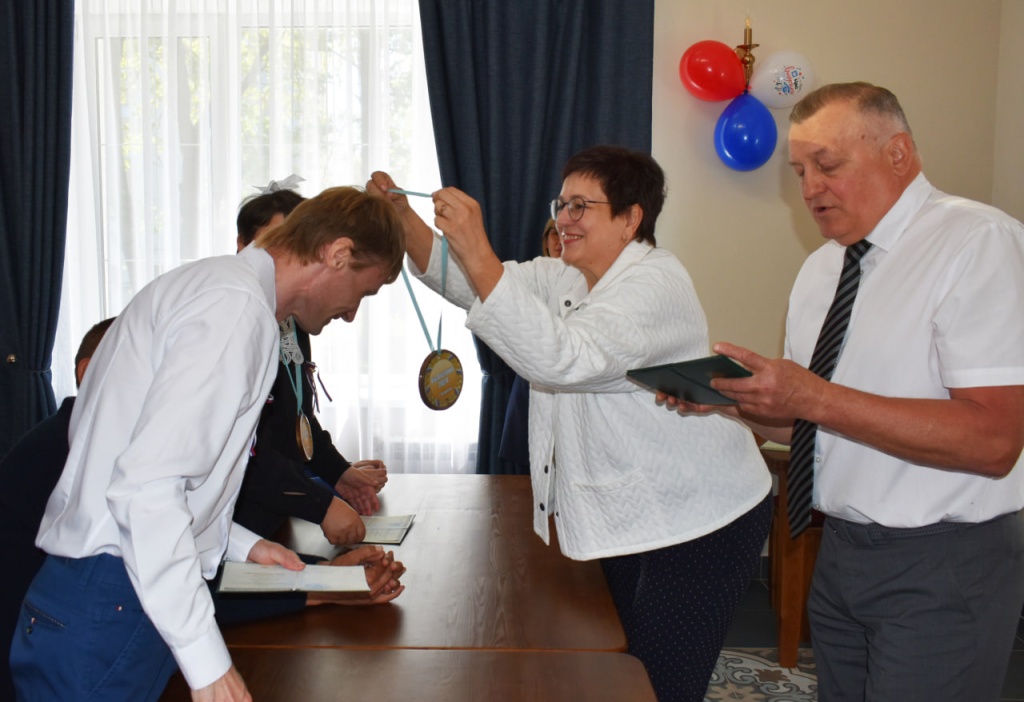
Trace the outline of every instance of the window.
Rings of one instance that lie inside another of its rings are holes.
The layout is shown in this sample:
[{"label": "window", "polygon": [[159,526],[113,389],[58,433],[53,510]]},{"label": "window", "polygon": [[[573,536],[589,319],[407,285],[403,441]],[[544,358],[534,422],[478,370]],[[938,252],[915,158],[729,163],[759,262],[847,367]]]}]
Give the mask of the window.
[{"label": "window", "polygon": [[[261,0],[257,1],[81,0],[76,3],[71,192],[61,322],[53,360],[57,397],[74,392],[70,363],[82,335],[94,322],[117,313],[143,285],[164,272],[196,258],[234,253],[236,212],[242,198],[295,172],[305,179],[297,190],[308,197],[333,184],[363,185],[373,170],[387,170],[404,186],[426,192],[440,186],[429,113],[416,0]],[[348,459],[382,458],[392,471],[458,472],[474,470],[480,372],[463,313],[413,281],[429,329],[443,314],[445,346],[458,355],[467,371],[463,394],[452,409],[435,413],[420,402],[417,386],[419,367],[429,348],[404,284],[399,282],[364,302],[352,326],[336,321],[314,340],[313,357],[332,402],[321,391],[319,419]],[[414,203],[428,222],[433,220],[429,201]]]}]

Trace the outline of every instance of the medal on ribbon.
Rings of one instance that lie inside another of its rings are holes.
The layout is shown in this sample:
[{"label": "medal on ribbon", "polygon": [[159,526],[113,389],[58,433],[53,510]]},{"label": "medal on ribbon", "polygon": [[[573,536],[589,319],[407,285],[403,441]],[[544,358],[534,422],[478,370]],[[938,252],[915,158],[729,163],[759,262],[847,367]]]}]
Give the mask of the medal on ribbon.
[{"label": "medal on ribbon", "polygon": [[297,408],[296,426],[295,433],[297,445],[306,463],[312,459],[314,451],[313,437],[310,423],[303,410],[303,390],[302,367],[305,360],[302,351],[298,344],[294,320],[291,316],[284,321],[280,323],[281,334],[280,343],[280,361],[285,367],[296,398]]},{"label": "medal on ribbon", "polygon": [[313,442],[311,426],[308,419],[303,412],[300,411],[296,423],[296,437],[297,443],[302,452],[306,462],[311,461],[313,454]]},{"label": "medal on ribbon", "polygon": [[[445,410],[453,405],[461,393],[463,382],[463,368],[457,356],[452,352],[441,347],[442,324],[439,318],[436,349],[431,338],[406,272],[403,267],[402,275],[431,351],[421,365],[418,382],[420,396],[425,405],[432,410]],[[446,285],[447,260],[447,240],[442,237],[442,263],[441,292],[443,297]]]},{"label": "medal on ribbon", "polygon": [[448,350],[440,349],[429,354],[421,366],[419,377],[419,390],[422,401],[429,407],[436,410],[444,410],[451,406],[458,398],[462,388],[463,372],[461,363],[456,355]]}]

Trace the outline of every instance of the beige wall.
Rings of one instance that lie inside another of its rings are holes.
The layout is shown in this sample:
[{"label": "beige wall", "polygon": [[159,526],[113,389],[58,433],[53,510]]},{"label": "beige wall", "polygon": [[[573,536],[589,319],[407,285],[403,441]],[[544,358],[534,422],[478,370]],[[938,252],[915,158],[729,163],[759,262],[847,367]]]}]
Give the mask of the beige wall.
[{"label": "beige wall", "polygon": [[733,45],[741,43],[745,17],[750,14],[757,57],[764,58],[776,51],[791,50],[805,55],[813,69],[817,84],[864,79],[891,88],[902,101],[932,184],[946,191],[999,205],[1019,218],[1024,214],[1024,139],[1021,45],[1011,40],[1024,36],[1024,0],[863,0],[856,2],[793,0],[657,0],[656,7],[653,120],[653,152],[666,171],[670,193],[658,229],[659,244],[675,252],[689,269],[708,315],[712,340],[730,340],[771,356],[781,353],[788,292],[801,262],[822,241],[799,196],[796,180],[786,162],[787,110],[772,110],[779,128],[779,145],[767,164],[751,172],[732,171],[719,161],[712,142],[713,127],[727,102],[702,102],[689,94],[678,79],[678,64],[683,51],[697,40],[714,39]]},{"label": "beige wall", "polygon": [[1002,0],[1002,6],[998,66],[998,94],[996,103],[995,156],[994,179],[992,203],[1011,214],[1018,219],[1024,221],[1024,0]]}]

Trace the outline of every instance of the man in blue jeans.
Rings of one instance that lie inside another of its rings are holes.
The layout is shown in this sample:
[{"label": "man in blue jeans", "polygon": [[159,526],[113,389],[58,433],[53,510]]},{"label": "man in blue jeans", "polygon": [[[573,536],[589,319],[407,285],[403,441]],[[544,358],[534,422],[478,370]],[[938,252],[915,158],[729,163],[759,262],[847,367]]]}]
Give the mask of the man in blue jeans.
[{"label": "man in blue jeans", "polygon": [[[48,499],[61,475],[68,456],[68,430],[76,397],[70,396],[64,399],[56,413],[35,426],[13,446],[0,462],[0,482],[6,489],[0,493],[0,530],[5,536],[0,542],[0,562],[8,564],[0,589],[0,652],[4,664],[0,668],[0,700],[14,700],[15,693],[8,663],[11,640],[26,592],[44,562],[46,554],[34,545]],[[217,579],[210,581],[217,621],[221,624],[256,620],[300,611],[307,606],[323,604],[362,605],[387,603],[399,596],[404,589],[399,580],[405,567],[393,559],[393,554],[375,546],[362,546],[341,554],[329,562],[315,557],[302,556],[303,562],[336,565],[364,565],[372,589],[370,594],[288,592],[265,595],[251,594],[217,595]],[[115,319],[109,318],[94,325],[84,336],[75,357],[76,386],[80,387],[90,360],[104,334]]]},{"label": "man in blue jeans", "polygon": [[362,298],[398,277],[403,255],[402,226],[390,209],[356,188],[332,188],[302,204],[289,220],[240,254],[196,261],[161,276],[141,290],[120,314],[93,357],[71,418],[69,458],[46,508],[37,544],[50,555],[28,591],[12,650],[11,669],[20,699],[156,700],[176,666],[180,668],[196,699],[243,700],[250,698],[215,624],[212,599],[203,578],[212,578],[222,557],[301,569],[304,565],[295,553],[231,523],[231,516],[258,416],[276,372],[280,321],[291,315],[314,334],[335,318],[352,321]]}]

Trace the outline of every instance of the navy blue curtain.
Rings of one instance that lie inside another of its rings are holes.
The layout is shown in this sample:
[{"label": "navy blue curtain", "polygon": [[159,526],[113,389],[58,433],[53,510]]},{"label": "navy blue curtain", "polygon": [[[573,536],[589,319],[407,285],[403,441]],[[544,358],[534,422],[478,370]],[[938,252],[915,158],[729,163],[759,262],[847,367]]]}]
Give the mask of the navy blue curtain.
[{"label": "navy blue curtain", "polygon": [[[501,260],[525,260],[540,254],[540,241],[549,203],[561,189],[561,168],[571,154],[595,144],[616,144],[649,152],[651,144],[654,0],[419,0],[429,95],[443,186],[456,186],[480,201],[491,243]],[[489,348],[477,341],[478,354],[484,375],[477,472],[500,473],[514,470],[497,456],[505,413],[514,374]]]},{"label": "navy blue curtain", "polygon": [[58,316],[64,251],[70,159],[72,56],[74,6],[70,0],[6,0],[0,4],[0,142],[0,309],[5,310],[0,317],[0,455],[4,454],[23,433],[56,410],[49,369]]}]

